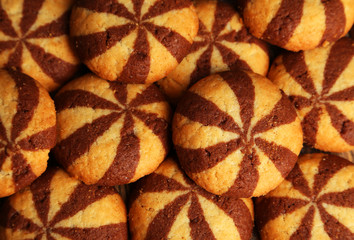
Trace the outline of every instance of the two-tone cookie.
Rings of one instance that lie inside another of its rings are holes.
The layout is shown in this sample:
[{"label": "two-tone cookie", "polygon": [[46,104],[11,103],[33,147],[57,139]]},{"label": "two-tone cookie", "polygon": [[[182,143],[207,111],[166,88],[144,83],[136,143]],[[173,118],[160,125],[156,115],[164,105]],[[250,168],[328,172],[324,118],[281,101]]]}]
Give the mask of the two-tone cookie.
[{"label": "two-tone cookie", "polygon": [[1,211],[0,228],[0,236],[3,236],[2,240],[43,239],[73,239],[71,240],[97,239],[128,240],[126,208],[123,201],[117,192],[111,187],[101,187],[96,185],[88,186],[79,181],[71,177],[65,172],[58,168],[50,168],[29,187],[7,199]]},{"label": "two-tone cookie", "polygon": [[70,11],[73,1],[69,0],[54,1],[50,0],[11,0],[13,1],[0,0],[0,16],[1,20],[0,27],[0,68],[11,68],[16,69],[32,77],[38,81],[49,91],[55,90],[66,81],[73,77],[77,70],[79,62],[77,58],[74,54],[69,42],[69,19]]},{"label": "two-tone cookie", "polygon": [[285,240],[290,239],[294,240],[311,239],[354,239],[354,229],[353,225],[354,213],[354,183],[353,178],[354,168],[354,164],[344,159],[334,155],[322,154],[308,154],[301,157],[295,167],[284,181],[274,190],[265,196],[260,198],[255,201],[256,224],[260,231],[262,239],[281,239]]},{"label": "two-tone cookie", "polygon": [[325,45],[329,42],[333,42],[346,35],[352,26],[354,21],[354,5],[352,0],[336,0],[324,1],[302,0],[280,0],[276,1],[260,0],[251,0],[246,3],[243,16],[245,23],[249,28],[251,33],[255,36],[264,40],[272,44],[292,51],[307,50],[312,49],[318,46]]},{"label": "two-tone cookie", "polygon": [[301,120],[304,134],[304,141],[308,144],[320,150],[335,152],[342,152],[354,149],[354,51],[354,41],[349,38],[343,38],[326,47],[322,47],[296,53],[285,53],[276,59],[271,68],[268,77],[287,94],[294,105]]},{"label": "two-tone cookie", "polygon": [[155,172],[137,182],[133,187],[131,198],[131,204],[129,212],[129,227],[133,240],[142,240],[169,239],[173,240],[186,239],[199,239],[210,240],[208,239],[229,240],[236,239],[248,240],[252,237],[253,219],[253,204],[251,199],[240,199],[229,197],[216,196],[206,191],[197,185],[184,174],[177,164],[172,158],[168,158],[159,167]]},{"label": "two-tone cookie", "polygon": [[56,119],[54,103],[45,89],[40,84],[30,77],[21,73],[10,70],[0,70],[0,197],[8,196],[29,185],[40,175],[44,172],[47,166],[48,154],[51,148],[53,148],[56,142]]},{"label": "two-tone cookie", "polygon": [[197,37],[195,38],[189,54],[183,60],[167,77],[159,81],[158,83],[165,93],[173,102],[177,102],[188,87],[197,81],[214,73],[225,71],[238,67],[255,72],[262,75],[266,75],[268,71],[269,60],[268,49],[265,43],[257,39],[248,33],[239,14],[235,11],[234,7],[227,3],[222,1],[212,0],[199,0],[195,2],[196,11],[199,19],[199,29]]},{"label": "two-tone cookie", "polygon": [[293,106],[286,96],[273,83],[263,76],[250,72],[240,70],[233,72],[225,72],[209,76],[201,80],[190,88],[179,103],[174,116],[172,128],[173,134],[173,141],[181,165],[189,177],[206,190],[217,195],[225,195],[237,197],[249,197],[263,195],[273,189],[284,179],[294,166],[298,155],[302,147],[303,139],[300,121]]},{"label": "two-tone cookie", "polygon": [[88,74],[69,83],[61,89],[55,97],[58,126],[58,143],[54,149],[55,158],[67,171],[87,184],[114,185],[120,185],[135,181],[145,175],[153,172],[164,159],[169,149],[169,132],[170,108],[163,95],[155,85],[129,84],[104,80],[92,74]]},{"label": "two-tone cookie", "polygon": [[72,12],[71,21],[71,33],[77,53],[83,62],[94,72],[99,76],[108,80],[116,80],[127,83],[152,83],[164,77],[179,64],[189,50],[198,30],[198,20],[193,5],[190,0],[87,0],[77,0]]}]

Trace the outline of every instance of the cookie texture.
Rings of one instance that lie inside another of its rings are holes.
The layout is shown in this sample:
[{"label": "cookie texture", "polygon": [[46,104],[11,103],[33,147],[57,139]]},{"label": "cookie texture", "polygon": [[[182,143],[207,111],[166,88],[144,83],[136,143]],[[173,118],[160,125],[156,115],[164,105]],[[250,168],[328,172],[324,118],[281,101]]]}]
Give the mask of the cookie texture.
[{"label": "cookie texture", "polygon": [[163,95],[155,85],[129,84],[107,81],[93,75],[89,74],[75,80],[64,86],[55,98],[59,132],[57,145],[54,149],[54,154],[57,161],[74,176],[88,184],[119,185],[135,181],[139,178],[154,171],[166,156],[169,148],[169,132],[170,108]]},{"label": "cookie texture", "polygon": [[264,0],[249,0],[244,10],[244,17],[245,25],[249,27],[252,34],[257,37],[265,40],[272,44],[292,51],[307,50],[312,49],[318,46],[326,45],[330,42],[334,42],[348,33],[354,21],[354,5],[352,0],[336,0],[324,1],[302,0],[278,0],[274,1]]},{"label": "cookie texture", "polygon": [[98,0],[78,0],[72,12],[71,19],[71,33],[77,53],[83,62],[94,72],[99,76],[108,80],[115,80],[127,83],[152,83],[164,77],[177,66],[189,50],[198,30],[198,20],[192,3],[188,0]]},{"label": "cookie texture", "polygon": [[197,185],[185,175],[176,163],[174,158],[167,158],[154,173],[138,181],[134,187],[131,199],[131,206],[129,212],[129,225],[133,240],[166,239],[230,239],[250,239],[252,235],[253,221],[253,204],[251,199],[239,199],[228,197],[217,196],[209,193]]},{"label": "cookie texture", "polygon": [[127,222],[126,209],[123,201],[114,188],[108,187],[101,187],[96,185],[88,186],[73,178],[59,168],[49,168],[46,173],[35,181],[31,186],[12,196],[6,201],[3,207],[0,231],[6,239],[12,240],[33,239],[70,239],[74,240],[95,239],[106,239],[127,240]]},{"label": "cookie texture", "polygon": [[260,198],[255,201],[256,223],[260,231],[262,239],[334,239],[354,239],[354,234],[353,221],[354,215],[354,184],[353,179],[354,167],[353,163],[334,155],[322,154],[309,154],[301,156],[295,167],[284,181],[274,190],[265,196]]},{"label": "cookie texture", "polygon": [[0,68],[11,68],[22,72],[30,76],[38,81],[49,91],[55,90],[74,75],[78,68],[79,61],[74,54],[69,42],[69,14],[73,1],[69,0],[56,1],[50,0],[14,0],[10,1],[6,0],[0,0],[0,16],[1,20],[0,27]]},{"label": "cookie texture", "polygon": [[199,81],[189,89],[177,106],[172,125],[173,139],[177,154],[182,167],[190,178],[209,192],[219,195],[225,195],[237,197],[244,197],[259,196],[265,194],[276,187],[287,175],[295,164],[303,143],[301,125],[294,108],[286,96],[280,92],[278,88],[263,76],[251,72],[241,71],[228,72],[212,75]]},{"label": "cookie texture", "polygon": [[56,144],[56,120],[54,103],[45,89],[40,84],[30,77],[21,73],[10,70],[0,70],[0,197],[8,196],[29,185],[40,175],[44,172],[47,166],[48,154],[50,150]]},{"label": "cookie texture", "polygon": [[195,38],[189,54],[183,60],[167,77],[157,82],[172,102],[177,102],[188,87],[197,81],[214,73],[228,70],[237,67],[253,71],[262,75],[266,75],[268,70],[269,62],[268,49],[266,44],[252,36],[246,29],[240,16],[231,5],[223,1],[205,0],[199,0],[195,2],[196,11],[199,19],[199,29],[197,37]]},{"label": "cookie texture", "polygon": [[306,143],[318,149],[333,152],[344,152],[354,149],[354,80],[354,41],[349,38],[343,38],[328,46],[297,53],[286,53],[278,57],[273,64],[268,75],[269,78],[287,94],[294,105],[301,120],[304,134],[304,139]]}]

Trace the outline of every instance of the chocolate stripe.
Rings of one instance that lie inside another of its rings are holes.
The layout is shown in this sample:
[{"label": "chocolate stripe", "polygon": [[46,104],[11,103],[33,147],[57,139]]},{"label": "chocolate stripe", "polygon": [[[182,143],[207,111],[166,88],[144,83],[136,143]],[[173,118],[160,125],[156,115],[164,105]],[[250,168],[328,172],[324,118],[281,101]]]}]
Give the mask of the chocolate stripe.
[{"label": "chocolate stripe", "polygon": [[192,4],[192,2],[187,0],[166,0],[162,1],[156,1],[154,5],[153,5],[149,8],[147,13],[142,16],[142,19],[143,21],[156,16],[161,15],[167,12],[174,10],[176,10],[190,7]]},{"label": "chocolate stripe", "polygon": [[320,109],[321,108],[315,107],[309,111],[304,117],[302,121],[302,126],[304,137],[304,142],[310,145],[314,146],[316,142],[316,137],[318,129],[318,123],[320,119],[320,114],[322,114],[322,110]]},{"label": "chocolate stripe", "polygon": [[288,175],[292,168],[289,166],[294,166],[297,160],[297,155],[287,148],[276,144],[273,142],[269,142],[265,140],[260,138],[255,138],[255,142],[257,146],[273,163],[277,169],[281,174],[284,178]]},{"label": "chocolate stripe", "polygon": [[42,229],[37,225],[30,219],[26,218],[14,209],[10,204],[8,200],[7,200],[3,206],[1,210],[1,215],[5,223],[1,225],[5,226],[5,228],[10,229],[13,231],[18,231],[16,230],[24,231],[30,233],[38,232]]},{"label": "chocolate stripe", "polygon": [[20,24],[20,28],[23,35],[26,33],[35,22],[38,16],[39,11],[41,8],[45,0],[35,0],[37,1],[29,0],[24,0],[22,11],[22,16]]},{"label": "chocolate stripe", "polygon": [[31,184],[37,177],[33,172],[31,167],[27,162],[23,155],[21,153],[17,153],[12,156],[12,165],[13,179],[15,187],[15,191],[17,191]]},{"label": "chocolate stripe", "polygon": [[125,106],[127,103],[127,99],[128,93],[127,88],[127,84],[122,83],[118,82],[115,82],[109,81],[110,88],[114,93],[114,95],[118,102]]},{"label": "chocolate stripe", "polygon": [[[2,166],[5,161],[7,157],[6,152],[2,150],[1,152],[0,150],[0,171],[2,168]],[[0,146],[1,148],[4,146]]]},{"label": "chocolate stripe", "polygon": [[[211,74],[211,60],[213,49],[213,45],[210,44],[207,48],[200,56],[196,62],[196,64],[195,68],[191,74],[190,77],[190,85],[194,84],[195,83],[201,79]],[[209,43],[205,44],[206,45]]]},{"label": "chocolate stripe", "polygon": [[246,70],[252,71],[250,67],[246,61],[240,59],[240,56],[235,53],[234,51],[223,45],[219,43],[215,43],[216,48],[219,50],[220,54],[222,57],[224,63],[228,65],[230,69],[239,68]]},{"label": "chocolate stripe", "polygon": [[326,27],[325,31],[319,44],[319,46],[323,44],[322,43],[326,41],[331,42],[336,41],[339,37],[343,35],[346,23],[346,16],[344,11],[344,7],[341,0],[330,0],[332,1],[325,0],[321,0],[321,1],[324,6],[325,13],[326,19],[325,23]]},{"label": "chocolate stripe", "polygon": [[297,110],[300,110],[304,108],[312,106],[313,104],[311,100],[311,99],[306,98],[301,96],[295,95],[291,95],[288,97],[289,99]]},{"label": "chocolate stripe", "polygon": [[82,61],[88,61],[98,56],[104,54],[108,50],[114,46],[126,36],[133,31],[137,27],[133,24],[125,24],[125,25],[110,27],[106,31],[102,32],[98,32],[86,35],[80,36],[72,36],[73,45],[75,48],[76,52]]},{"label": "chocolate stripe", "polygon": [[354,122],[349,119],[334,105],[327,103],[325,103],[326,109],[330,117],[332,126],[336,129],[343,139],[350,145],[354,145]]},{"label": "chocolate stripe", "polygon": [[292,184],[294,189],[298,190],[300,192],[305,196],[309,198],[313,197],[312,196],[312,190],[310,189],[309,184],[306,179],[305,180],[304,174],[301,170],[298,164],[295,164],[294,168],[292,170],[287,177],[286,180],[290,181]]},{"label": "chocolate stripe", "polygon": [[6,50],[10,49],[15,48],[15,47],[17,43],[17,41],[13,41],[11,40],[9,41],[0,41],[0,53],[1,53]]},{"label": "chocolate stripe", "polygon": [[123,110],[118,106],[118,105],[112,102],[98,96],[97,95],[87,91],[79,89],[75,89],[77,90],[68,90],[61,93],[56,96],[55,95],[56,112],[60,112],[66,109],[78,107],[85,107],[95,109]]},{"label": "chocolate stripe", "polygon": [[295,30],[300,23],[303,13],[304,0],[282,0],[280,7],[274,17],[268,25],[266,29],[261,38],[265,39],[272,43],[272,44],[284,47],[292,36]]},{"label": "chocolate stripe", "polygon": [[7,68],[11,69],[16,68],[16,70],[21,71],[22,59],[23,46],[22,42],[18,42],[16,47],[13,53],[9,56],[8,61],[5,66],[5,68]]},{"label": "chocolate stripe", "polygon": [[0,119],[0,140],[7,142],[8,141],[7,136],[6,130],[2,122],[1,117]]},{"label": "chocolate stripe", "polygon": [[192,193],[191,198],[191,204],[188,211],[189,225],[191,229],[190,233],[193,240],[212,240],[216,239],[212,231],[209,226],[208,222],[205,219],[203,210],[200,204],[196,195]]},{"label": "chocolate stripe", "polygon": [[52,229],[52,232],[56,233],[73,240],[99,239],[103,239],[118,240],[128,239],[128,235],[126,223],[120,223],[116,224],[113,224],[101,226],[94,228],[74,228],[76,227],[67,228],[61,227]]},{"label": "chocolate stripe", "polygon": [[135,14],[136,19],[140,20],[141,14],[141,9],[144,2],[144,0],[132,0],[133,6],[133,7]]},{"label": "chocolate stripe", "polygon": [[336,92],[327,97],[324,97],[325,100],[340,101],[354,101],[354,86],[341,91]]},{"label": "chocolate stripe", "polygon": [[190,49],[189,54],[194,53],[200,49],[210,44],[210,41],[205,39],[198,41],[194,41]]},{"label": "chocolate stripe", "polygon": [[135,135],[134,130],[134,121],[130,112],[126,112],[124,123],[120,133],[121,139],[117,149],[116,155],[111,165],[108,169],[104,175],[98,182],[98,184],[113,186],[114,185],[119,185],[128,183],[134,176],[137,167],[140,159],[140,142],[139,138]]},{"label": "chocolate stripe", "polygon": [[3,9],[1,5],[0,6],[0,20],[1,18],[0,25],[0,31],[2,32],[6,35],[14,38],[18,37],[18,36],[15,30],[12,25],[12,23],[8,16],[7,12]]},{"label": "chocolate stripe", "polygon": [[36,151],[42,149],[48,149],[48,150],[54,147],[56,143],[56,126],[53,126],[37,133],[31,136],[26,137],[26,138],[19,141],[18,144],[19,145],[21,149],[28,151]]},{"label": "chocolate stripe", "polygon": [[320,204],[325,203],[341,207],[352,208],[354,208],[354,188],[351,188],[341,192],[334,192],[328,193],[323,195],[317,200]]},{"label": "chocolate stripe", "polygon": [[146,105],[148,104],[162,102],[166,101],[166,100],[163,95],[155,85],[152,84],[148,87],[142,92],[138,94],[137,95],[129,104],[130,107],[137,107],[142,105]]},{"label": "chocolate stripe", "polygon": [[165,208],[159,211],[149,225],[145,239],[146,240],[167,239],[167,237],[176,218],[178,214],[182,209],[183,207],[187,202],[190,196],[190,194],[185,194],[178,197],[170,203],[165,206]]},{"label": "chocolate stripe", "polygon": [[[92,144],[101,136],[121,117],[122,113],[113,112],[113,113],[101,117],[96,119],[90,123],[85,124],[84,126],[78,129],[68,137],[57,144],[54,149],[54,153],[57,161],[65,167],[63,168],[68,168],[75,160],[85,153],[89,151]],[[75,151],[71,150],[75,147]]]},{"label": "chocolate stripe", "polygon": [[145,81],[148,76],[150,69],[150,51],[149,53],[150,48],[147,37],[147,33],[145,29],[139,28],[137,37],[134,44],[134,50],[131,54],[120,76],[118,77],[121,82],[128,82],[141,83],[145,83]]},{"label": "chocolate stripe", "polygon": [[224,160],[231,154],[241,147],[242,145],[240,138],[227,142],[223,142],[206,148],[205,149],[201,148],[196,149],[184,148],[177,145],[175,146],[178,156],[180,162],[184,170],[189,173],[198,173],[214,167],[220,162]]},{"label": "chocolate stripe", "polygon": [[311,239],[311,233],[313,225],[315,211],[315,207],[313,206],[311,206],[301,221],[299,228],[290,236],[290,240],[304,239],[303,240]]},{"label": "chocolate stripe", "polygon": [[181,62],[184,57],[189,53],[189,50],[192,44],[181,35],[171,29],[165,27],[152,24],[152,23],[145,22],[141,24],[166,48],[177,61],[177,62]]},{"label": "chocolate stripe", "polygon": [[235,11],[232,6],[227,3],[218,1],[217,3],[216,1],[216,7],[214,15],[214,22],[212,28],[212,35],[213,35],[215,39],[225,27],[227,24],[231,19],[234,14],[235,16]]},{"label": "chocolate stripe", "polygon": [[233,118],[226,113],[219,109],[217,105],[210,101],[192,92],[188,91],[186,93],[179,103],[177,107],[176,112],[188,118],[192,121],[201,123],[205,126],[215,126],[220,128],[223,130],[236,133],[240,133],[241,131],[237,124],[234,122]]}]

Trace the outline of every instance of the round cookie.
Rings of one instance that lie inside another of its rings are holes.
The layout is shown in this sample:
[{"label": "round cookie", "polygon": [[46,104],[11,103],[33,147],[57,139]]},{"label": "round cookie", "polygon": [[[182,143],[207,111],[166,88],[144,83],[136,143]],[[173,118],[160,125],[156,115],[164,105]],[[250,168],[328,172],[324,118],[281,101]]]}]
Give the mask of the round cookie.
[{"label": "round cookie", "polygon": [[326,47],[322,47],[296,53],[286,53],[278,57],[274,62],[269,72],[268,77],[287,94],[294,105],[301,120],[304,134],[304,142],[318,149],[333,152],[344,152],[354,149],[354,80],[354,41],[348,38],[343,38]]},{"label": "round cookie", "polygon": [[91,70],[104,79],[129,83],[152,83],[164,77],[177,66],[188,53],[194,38],[198,30],[198,20],[191,0],[78,0],[72,12],[71,21],[71,32],[76,50],[80,58]]},{"label": "round cookie", "polygon": [[78,69],[79,62],[71,48],[68,35],[69,33],[69,16],[73,0],[63,0],[59,1],[47,0],[11,0],[13,1],[0,0],[0,15],[1,19],[0,28],[0,68],[11,68],[16,69],[32,77],[38,81],[49,91],[55,90],[66,81],[73,77]]},{"label": "round cookie", "polygon": [[32,78],[19,72],[8,70],[0,70],[0,197],[8,196],[29,185],[40,175],[44,172],[47,166],[48,154],[51,148],[53,148],[56,142],[56,119],[54,103],[45,89]]},{"label": "round cookie", "polygon": [[58,138],[58,143],[54,149],[56,160],[72,175],[89,184],[112,185],[120,185],[135,181],[145,175],[153,172],[164,159],[169,149],[169,132],[168,125],[170,118],[170,108],[163,95],[155,85],[129,84],[104,80],[91,74],[88,74],[69,83],[60,90],[55,98],[59,131]]},{"label": "round cookie", "polygon": [[165,93],[173,102],[177,102],[188,87],[197,81],[214,73],[219,72],[226,71],[236,67],[240,67],[247,70],[251,70],[262,75],[267,75],[269,63],[268,49],[266,44],[250,35],[244,26],[241,18],[232,6],[225,2],[213,0],[199,0],[195,2],[196,11],[199,18],[199,29],[197,37],[195,38],[190,52],[176,68],[165,78],[157,82]]},{"label": "round cookie", "polygon": [[275,189],[265,196],[258,199],[255,202],[256,224],[260,231],[261,236],[263,240],[272,239],[291,239],[295,240],[310,239],[354,239],[353,221],[354,217],[354,183],[353,179],[354,167],[353,163],[334,155],[322,154],[309,154],[301,156],[295,167],[284,181]]},{"label": "round cookie", "polygon": [[244,17],[245,25],[249,27],[251,34],[268,42],[291,51],[308,50],[322,45],[326,45],[330,42],[334,42],[348,33],[354,21],[354,5],[352,0],[338,0],[324,1],[302,0],[279,0],[275,1],[261,0],[249,0],[244,10]]},{"label": "round cookie", "polygon": [[112,187],[101,187],[96,185],[88,186],[73,178],[59,168],[49,168],[48,171],[35,181],[31,186],[12,196],[6,201],[1,213],[2,218],[0,221],[0,237],[3,233],[4,240],[27,239],[105,239],[128,240],[126,209],[124,203],[118,193]]},{"label": "round cookie", "polygon": [[181,166],[196,183],[211,193],[236,197],[249,197],[263,195],[273,189],[284,179],[294,166],[303,143],[301,125],[294,108],[286,96],[273,84],[263,76],[250,72],[240,70],[233,72],[225,72],[209,76],[199,81],[189,89],[177,106],[172,125],[173,139]]},{"label": "round cookie", "polygon": [[155,172],[137,182],[132,191],[131,198],[131,206],[129,212],[129,225],[132,236],[132,240],[169,239],[173,240],[186,239],[214,239],[225,240],[238,239],[243,240],[250,239],[252,235],[253,221],[253,204],[251,199],[239,199],[228,197],[217,196],[210,193],[198,186],[185,175],[172,158],[168,158],[159,167]]}]

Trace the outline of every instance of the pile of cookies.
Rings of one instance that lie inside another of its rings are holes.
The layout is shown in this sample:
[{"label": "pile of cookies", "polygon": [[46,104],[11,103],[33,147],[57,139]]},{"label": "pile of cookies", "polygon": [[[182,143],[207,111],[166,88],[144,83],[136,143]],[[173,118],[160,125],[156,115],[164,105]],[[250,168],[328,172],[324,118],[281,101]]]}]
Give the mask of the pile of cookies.
[{"label": "pile of cookies", "polygon": [[[291,1],[240,0],[236,5],[218,0],[63,0],[0,0],[0,140],[0,239],[243,239],[251,239],[255,225],[261,239],[353,239],[354,163],[333,154],[354,150],[354,40],[347,35],[354,23],[354,5],[352,0],[311,1]],[[125,187],[128,193],[123,200],[116,190],[117,186]],[[302,154],[308,148],[319,153]]]}]

